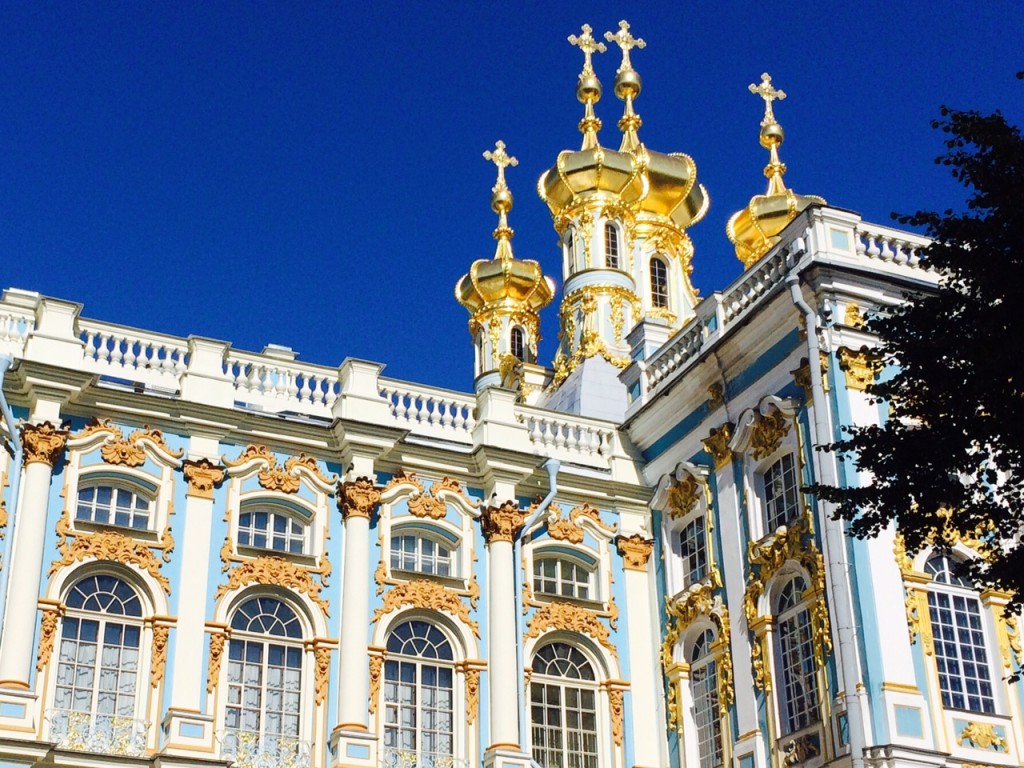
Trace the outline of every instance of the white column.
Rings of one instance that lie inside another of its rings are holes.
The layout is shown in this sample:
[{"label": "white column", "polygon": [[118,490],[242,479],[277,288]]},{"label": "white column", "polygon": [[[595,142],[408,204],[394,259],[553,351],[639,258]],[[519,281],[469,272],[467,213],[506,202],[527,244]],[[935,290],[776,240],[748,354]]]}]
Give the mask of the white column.
[{"label": "white column", "polygon": [[518,717],[518,690],[522,683],[517,677],[515,596],[513,542],[523,526],[524,516],[515,501],[507,501],[499,506],[486,508],[481,519],[484,537],[487,543],[488,615],[489,722],[490,744],[488,750],[500,749],[520,751]]},{"label": "white column", "polygon": [[[183,471],[188,484],[185,510],[183,542],[180,554],[180,597],[178,602],[174,652],[174,673],[172,683],[171,708],[177,710],[203,711],[205,702],[205,681],[202,675],[205,641],[206,604],[209,576],[208,563],[212,528],[214,487],[224,479],[224,469],[208,460],[194,461],[184,462]],[[191,448],[196,455],[217,456],[218,442],[209,438],[192,437]]]},{"label": "white column", "polygon": [[368,731],[368,652],[367,629],[369,618],[369,524],[371,515],[380,499],[380,493],[369,478],[362,477],[354,481],[344,483],[341,489],[341,502],[344,525],[344,543],[343,590],[340,638],[340,689],[338,723],[336,730]]},{"label": "white column", "polygon": [[16,532],[10,568],[17,577],[9,581],[2,641],[0,645],[0,686],[28,689],[33,660],[35,626],[42,571],[42,563],[52,471],[64,448],[68,433],[48,421],[37,424],[26,424],[22,429],[24,460],[20,497],[15,503]]},{"label": "white column", "polygon": [[623,558],[630,667],[631,706],[634,726],[633,743],[635,766],[653,766],[665,764],[660,751],[664,741],[664,717],[658,712],[661,688],[655,636],[659,623],[654,596],[652,592],[653,584],[648,564],[653,550],[653,541],[635,534],[629,537],[619,536],[616,540],[617,548]]}]

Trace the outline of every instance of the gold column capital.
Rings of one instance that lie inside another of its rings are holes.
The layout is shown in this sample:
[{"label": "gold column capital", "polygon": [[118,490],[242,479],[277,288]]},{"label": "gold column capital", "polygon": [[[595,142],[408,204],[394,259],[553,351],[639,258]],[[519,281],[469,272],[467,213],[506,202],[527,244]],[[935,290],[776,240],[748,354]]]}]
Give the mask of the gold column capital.
[{"label": "gold column capital", "polygon": [[734,426],[731,422],[725,422],[721,426],[711,429],[708,437],[702,440],[703,445],[713,458],[716,471],[720,470],[732,462],[733,455],[728,443],[732,438]]},{"label": "gold column capital", "polygon": [[845,374],[847,388],[859,391],[865,391],[868,385],[872,383],[883,366],[879,352],[863,347],[859,350],[852,350],[846,347],[841,347],[836,351],[840,367]]},{"label": "gold column capital", "polygon": [[369,520],[381,497],[381,493],[370,478],[364,476],[349,482],[343,482],[340,487],[338,503],[344,520],[351,518],[361,518]]},{"label": "gold column capital", "polygon": [[68,430],[47,421],[37,424],[23,424],[20,429],[23,448],[23,464],[26,466],[33,463],[43,463],[53,468],[59,460],[66,443],[69,434]]},{"label": "gold column capital", "polygon": [[519,534],[525,522],[525,516],[515,500],[508,500],[498,506],[492,506],[485,509],[481,516],[481,524],[485,540],[488,544],[503,541],[511,543]]},{"label": "gold column capital", "polygon": [[623,558],[624,566],[627,570],[646,571],[647,564],[652,554],[654,543],[653,539],[647,539],[638,534],[628,536],[618,535],[615,540],[618,551]]},{"label": "gold column capital", "polygon": [[185,460],[182,464],[182,470],[188,483],[187,496],[203,499],[213,499],[214,488],[222,482],[225,476],[225,469],[205,458],[197,460]]}]

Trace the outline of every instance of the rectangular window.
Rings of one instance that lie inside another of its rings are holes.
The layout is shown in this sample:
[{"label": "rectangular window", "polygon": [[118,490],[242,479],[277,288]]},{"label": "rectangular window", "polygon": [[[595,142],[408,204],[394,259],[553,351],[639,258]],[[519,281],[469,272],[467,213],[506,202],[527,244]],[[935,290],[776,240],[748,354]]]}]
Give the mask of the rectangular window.
[{"label": "rectangular window", "polygon": [[691,681],[694,704],[694,717],[696,723],[700,768],[715,768],[723,763],[721,729],[717,683],[717,670],[714,660],[692,670]]},{"label": "rectangular window", "polygon": [[394,535],[391,539],[391,569],[400,570],[446,577],[453,576],[453,557],[451,549],[439,542],[425,536],[413,535]]},{"label": "rectangular window", "polygon": [[809,612],[805,608],[779,623],[779,644],[784,702],[783,718],[787,734],[799,730],[818,720],[818,706],[813,643]]},{"label": "rectangular window", "polygon": [[703,518],[697,518],[685,526],[680,535],[681,554],[685,583],[686,587],[705,577],[707,570],[706,526]]},{"label": "rectangular window", "polygon": [[797,478],[794,458],[792,454],[787,454],[771,465],[763,475],[764,493],[767,533],[773,533],[781,526],[791,523],[800,516]]},{"label": "rectangular window", "polygon": [[928,591],[929,617],[931,624],[943,706],[947,708],[987,713],[994,713],[994,699],[978,599],[969,596]]},{"label": "rectangular window", "polygon": [[543,557],[534,561],[534,589],[536,593],[579,599],[590,599],[590,571],[580,564],[567,559],[554,557]]},{"label": "rectangular window", "polygon": [[76,519],[97,523],[141,530],[147,529],[149,525],[150,509],[150,500],[125,488],[107,485],[84,487],[79,491],[76,512]]}]

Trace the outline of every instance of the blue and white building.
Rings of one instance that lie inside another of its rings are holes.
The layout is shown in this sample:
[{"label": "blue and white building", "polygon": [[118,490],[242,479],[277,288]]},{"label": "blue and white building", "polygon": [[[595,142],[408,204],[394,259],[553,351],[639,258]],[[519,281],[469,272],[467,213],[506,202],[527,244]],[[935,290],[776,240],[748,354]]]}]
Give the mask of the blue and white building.
[{"label": "blue and white building", "polygon": [[818,768],[973,768],[1022,764],[1022,688],[1006,682],[1023,658],[1019,622],[1001,611],[1009,595],[977,589],[957,575],[955,561],[977,557],[978,542],[945,535],[921,552],[909,552],[891,530],[869,541],[853,540],[828,507],[800,490],[813,481],[856,485],[865,479],[817,447],[834,441],[844,425],[881,423],[887,411],[863,392],[878,370],[862,319],[938,282],[920,255],[927,242],[786,188],[770,77],[750,87],[766,104],[759,138],[768,153],[768,187],[730,220],[728,239],[747,269],[731,286],[699,299],[688,277],[699,260],[687,231],[703,218],[709,199],[690,157],[645,146],[636,104],[642,84],[629,55],[639,44],[625,23],[606,39],[623,54],[612,88],[623,104],[616,149],[600,144],[600,83],[591,58],[603,48],[586,28],[570,40],[586,54],[576,93],[583,106],[580,148],[562,151],[536,185],[561,242],[560,348],[551,368],[538,362],[539,313],[559,292],[537,263],[515,257],[509,220],[513,197],[505,173],[515,162],[501,142],[486,156],[497,165],[495,256],[473,263],[455,293],[468,310],[476,363],[473,391],[457,392],[386,378],[381,364],[348,358],[337,366],[303,363],[285,346],[250,352],[201,336],[179,338],[91,319],[77,303],[11,287],[0,298],[5,452],[0,452],[0,766],[395,768],[458,766],[574,768]]}]

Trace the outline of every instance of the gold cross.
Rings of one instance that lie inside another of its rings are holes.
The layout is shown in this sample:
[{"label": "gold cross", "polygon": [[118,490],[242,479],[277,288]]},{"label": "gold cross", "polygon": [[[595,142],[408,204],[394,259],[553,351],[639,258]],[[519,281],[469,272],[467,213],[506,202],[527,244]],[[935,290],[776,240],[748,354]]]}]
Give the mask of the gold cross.
[{"label": "gold cross", "polygon": [[498,178],[496,186],[502,187],[506,187],[505,174],[505,168],[509,166],[514,167],[518,165],[518,159],[508,154],[505,149],[505,144],[502,140],[497,140],[494,151],[487,150],[483,154],[484,158],[494,163],[498,170]]},{"label": "gold cross", "polygon": [[761,122],[762,126],[775,122],[772,104],[774,100],[784,100],[786,97],[786,93],[780,89],[774,88],[771,84],[771,76],[767,73],[761,74],[761,81],[760,85],[751,84],[747,87],[751,93],[759,96],[765,101],[765,115]]},{"label": "gold cross", "polygon": [[646,44],[644,40],[640,38],[634,38],[629,31],[630,26],[625,20],[619,21],[619,31],[616,33],[606,32],[604,36],[607,41],[616,43],[622,51],[623,57],[621,65],[617,71],[631,70],[630,51],[635,47],[641,49],[645,48]]},{"label": "gold cross", "polygon": [[608,49],[603,43],[596,41],[592,34],[592,27],[587,23],[582,26],[582,34],[578,36],[572,34],[568,38],[568,42],[572,45],[580,48],[583,52],[585,57],[585,61],[582,74],[591,76],[595,74],[592,64],[592,56],[594,52],[603,53]]}]

